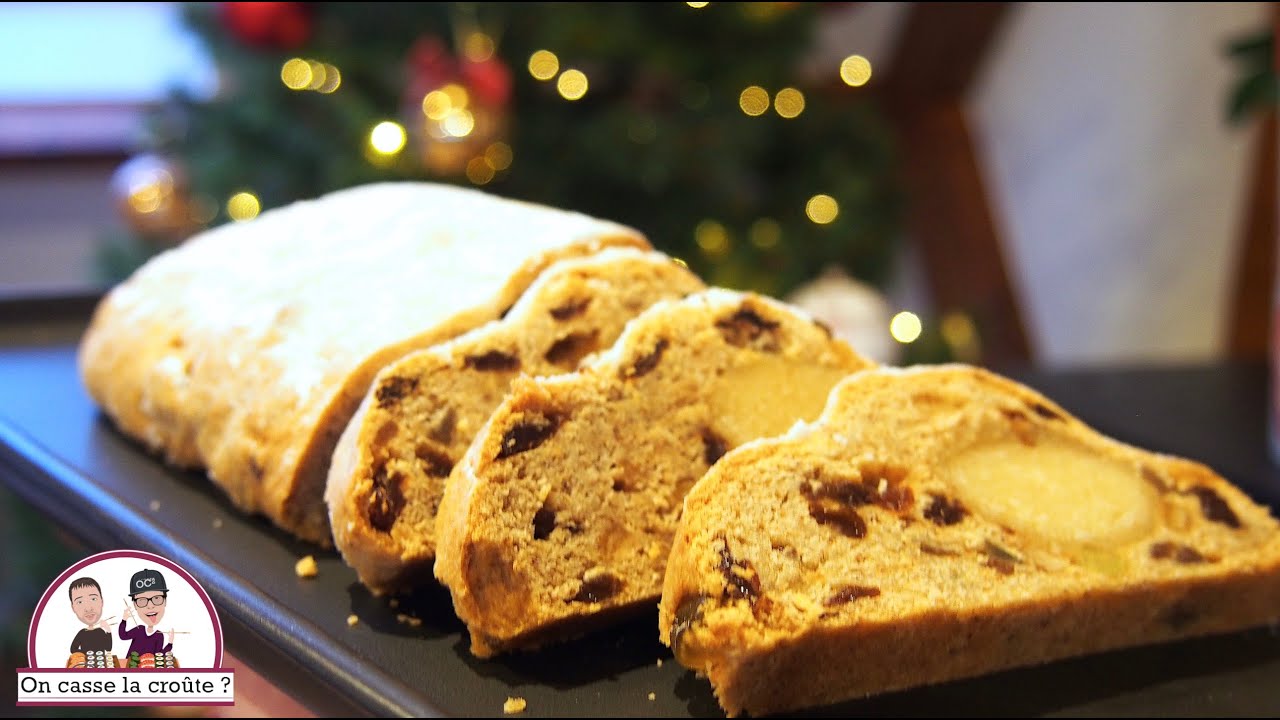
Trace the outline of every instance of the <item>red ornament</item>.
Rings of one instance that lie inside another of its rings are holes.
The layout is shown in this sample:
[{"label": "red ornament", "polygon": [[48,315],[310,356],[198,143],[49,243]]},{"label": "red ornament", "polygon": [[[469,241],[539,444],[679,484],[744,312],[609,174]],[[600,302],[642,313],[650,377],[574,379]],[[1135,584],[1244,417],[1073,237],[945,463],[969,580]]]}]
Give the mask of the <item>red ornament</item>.
[{"label": "red ornament", "polygon": [[240,40],[246,44],[263,48],[287,50],[300,46],[311,37],[313,23],[310,10],[307,4],[299,2],[222,2],[221,7],[221,16],[226,27]]},{"label": "red ornament", "polygon": [[495,56],[480,62],[463,62],[460,69],[463,82],[476,96],[481,103],[494,107],[503,108],[507,105],[511,97],[512,87],[512,74],[508,67]]}]

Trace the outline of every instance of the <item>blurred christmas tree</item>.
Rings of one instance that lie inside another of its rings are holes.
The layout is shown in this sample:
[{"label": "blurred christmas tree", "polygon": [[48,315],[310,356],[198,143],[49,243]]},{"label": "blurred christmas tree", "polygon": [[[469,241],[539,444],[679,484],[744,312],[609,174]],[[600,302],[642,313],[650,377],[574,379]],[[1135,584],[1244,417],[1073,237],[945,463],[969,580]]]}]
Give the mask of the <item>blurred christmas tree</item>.
[{"label": "blurred christmas tree", "polygon": [[117,194],[132,234],[108,243],[108,273],[118,278],[151,253],[211,224],[252,217],[262,210],[359,183],[389,179],[425,179],[477,186],[498,194],[569,208],[634,225],[713,283],[781,295],[833,264],[874,285],[883,284],[898,224],[898,201],[889,138],[873,107],[856,87],[868,79],[871,66],[854,57],[842,67],[810,67],[814,31],[830,4],[768,3],[229,3],[189,5],[186,20],[209,47],[220,71],[220,89],[209,99],[176,96],[151,117],[148,152],[126,164],[117,175]]}]

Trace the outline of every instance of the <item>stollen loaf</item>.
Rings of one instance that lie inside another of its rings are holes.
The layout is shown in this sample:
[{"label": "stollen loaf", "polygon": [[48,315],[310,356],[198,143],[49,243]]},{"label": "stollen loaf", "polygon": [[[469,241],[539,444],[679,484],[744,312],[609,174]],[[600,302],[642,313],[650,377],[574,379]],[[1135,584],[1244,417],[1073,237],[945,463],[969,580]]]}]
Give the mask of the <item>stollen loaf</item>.
[{"label": "stollen loaf", "polygon": [[218,227],[154,258],[103,298],[80,345],[79,368],[88,392],[124,433],[136,438],[177,466],[202,467],[242,510],[261,514],[303,539],[328,544],[330,536],[322,492],[333,448],[378,370],[408,352],[446,340],[501,316],[547,265],[558,259],[591,254],[607,246],[650,247],[642,235],[630,228],[576,214],[444,185],[405,182],[361,186],[263,213],[255,220]]}]

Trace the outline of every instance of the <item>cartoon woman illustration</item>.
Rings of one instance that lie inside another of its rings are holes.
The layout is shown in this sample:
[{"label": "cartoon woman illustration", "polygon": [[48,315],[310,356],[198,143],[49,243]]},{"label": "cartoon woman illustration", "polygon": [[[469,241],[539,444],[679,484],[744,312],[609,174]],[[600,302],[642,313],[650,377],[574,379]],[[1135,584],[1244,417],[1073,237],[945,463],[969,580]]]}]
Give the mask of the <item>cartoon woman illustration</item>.
[{"label": "cartoon woman illustration", "polygon": [[[127,655],[153,653],[169,653],[172,649],[174,630],[162,633],[155,628],[164,615],[167,596],[167,588],[163,575],[156,569],[145,569],[133,575],[129,584],[130,594],[125,606],[126,618],[121,621],[118,630],[119,638],[132,641]],[[140,624],[126,631],[127,618],[131,614]]]}]

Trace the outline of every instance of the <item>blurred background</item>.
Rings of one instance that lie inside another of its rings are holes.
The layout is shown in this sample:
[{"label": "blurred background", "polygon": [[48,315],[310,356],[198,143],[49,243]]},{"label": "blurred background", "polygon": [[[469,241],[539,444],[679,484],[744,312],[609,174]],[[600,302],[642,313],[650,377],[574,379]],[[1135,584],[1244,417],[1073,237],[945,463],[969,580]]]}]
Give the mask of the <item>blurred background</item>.
[{"label": "blurred background", "polygon": [[[85,294],[123,278],[144,260],[207,227],[250,219],[273,207],[359,183],[406,178],[450,182],[634,224],[713,283],[787,297],[825,319],[866,353],[886,362],[970,361],[1001,367],[1077,368],[1264,360],[1269,344],[1276,238],[1275,3],[455,3],[223,3],[5,3],[0,11],[0,298]],[[0,547],[36,546],[49,555],[0,564],[0,616],[30,604],[21,590],[78,557],[11,500],[0,499]],[[19,656],[24,619],[1,635],[0,655]]]}]

